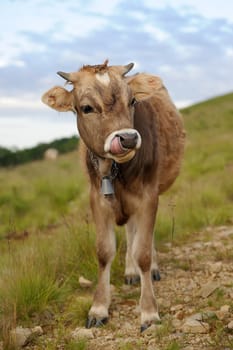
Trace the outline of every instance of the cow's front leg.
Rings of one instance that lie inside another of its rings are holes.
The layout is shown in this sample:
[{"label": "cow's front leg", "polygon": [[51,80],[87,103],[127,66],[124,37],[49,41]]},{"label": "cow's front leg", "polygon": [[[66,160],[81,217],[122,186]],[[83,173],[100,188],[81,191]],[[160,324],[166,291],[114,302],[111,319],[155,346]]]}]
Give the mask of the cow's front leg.
[{"label": "cow's front leg", "polygon": [[140,208],[133,218],[135,222],[136,230],[132,246],[132,254],[140,274],[141,284],[141,295],[140,299],[141,315],[141,331],[143,331],[153,323],[158,323],[160,319],[153,289],[153,286],[151,276],[151,271],[153,255],[153,231],[157,207],[157,203],[158,199],[156,195],[147,195],[142,201]]},{"label": "cow's front leg", "polygon": [[[132,219],[130,219],[126,225],[127,250],[126,253],[125,274],[125,283],[129,285],[134,285],[139,283],[140,281],[140,275],[138,267],[133,257],[132,247],[136,231],[135,221],[133,217]],[[158,281],[161,279],[159,270],[157,262],[157,254],[155,248],[153,248],[152,260],[151,269],[151,275],[152,281]]]},{"label": "cow's front leg", "polygon": [[115,238],[113,227],[114,227],[113,223],[112,214],[108,201],[100,194],[93,191],[91,197],[91,205],[96,226],[96,244],[99,269],[98,283],[94,297],[92,306],[89,312],[86,327],[88,328],[101,326],[107,322],[109,316],[108,311],[110,303],[110,274],[111,264],[114,257],[116,249]]}]

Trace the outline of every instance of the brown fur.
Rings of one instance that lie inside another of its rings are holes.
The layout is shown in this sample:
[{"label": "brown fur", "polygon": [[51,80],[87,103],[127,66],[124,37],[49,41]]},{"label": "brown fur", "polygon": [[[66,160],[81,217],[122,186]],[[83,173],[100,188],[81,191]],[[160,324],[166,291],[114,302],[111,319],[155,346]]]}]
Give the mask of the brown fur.
[{"label": "brown fur", "polygon": [[[166,89],[159,77],[146,74],[139,74],[125,78],[124,75],[132,68],[132,64],[125,66],[108,66],[107,60],[103,65],[85,66],[78,72],[64,75],[73,83],[74,89],[70,92],[58,87],[49,90],[41,99],[50,106],[58,110],[75,110],[78,114],[78,127],[82,141],[82,151],[91,186],[90,201],[97,232],[97,255],[99,263],[99,280],[92,307],[89,313],[89,321],[97,325],[100,320],[108,317],[108,309],[110,302],[110,268],[115,252],[115,247],[113,229],[115,223],[119,225],[126,224],[127,236],[126,276],[140,273],[141,283],[141,324],[148,326],[159,318],[151,281],[151,270],[155,269],[156,264],[153,246],[153,231],[157,208],[159,195],[168,189],[175,180],[179,172],[183,155],[185,134],[181,117],[171,100]],[[107,138],[114,132],[120,132],[124,129],[132,130],[140,135],[142,140],[141,147],[134,150],[133,156],[122,162],[120,156],[106,153],[105,146]],[[100,191],[102,178],[111,173],[112,159],[116,159],[118,171],[113,181],[115,196],[105,197]],[[96,79],[96,73],[100,74],[104,73],[108,74],[109,82]],[[82,112],[85,106],[92,107],[89,113]],[[134,107],[131,102],[134,97],[139,103]]]},{"label": "brown fur", "polygon": [[108,60],[104,60],[106,61],[102,64],[100,65],[92,65],[94,66],[88,65],[84,65],[80,70],[80,71],[84,71],[92,73],[103,73],[107,71]]}]

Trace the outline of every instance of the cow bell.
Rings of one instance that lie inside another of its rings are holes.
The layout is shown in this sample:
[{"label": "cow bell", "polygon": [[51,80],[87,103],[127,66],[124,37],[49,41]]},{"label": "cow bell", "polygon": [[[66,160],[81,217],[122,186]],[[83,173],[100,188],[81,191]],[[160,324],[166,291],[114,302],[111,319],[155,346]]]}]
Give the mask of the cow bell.
[{"label": "cow bell", "polygon": [[102,178],[101,189],[101,193],[105,196],[115,195],[113,194],[115,193],[114,190],[112,183],[112,182],[109,176],[105,176]]}]

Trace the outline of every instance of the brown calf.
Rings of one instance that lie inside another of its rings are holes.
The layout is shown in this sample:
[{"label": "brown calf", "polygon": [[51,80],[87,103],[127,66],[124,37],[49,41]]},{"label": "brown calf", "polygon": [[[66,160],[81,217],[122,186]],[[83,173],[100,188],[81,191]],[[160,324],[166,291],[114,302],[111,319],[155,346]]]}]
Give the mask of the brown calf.
[{"label": "brown calf", "polygon": [[107,60],[103,65],[85,66],[78,71],[70,74],[59,72],[57,73],[74,86],[71,92],[61,87],[54,87],[42,96],[42,101],[58,111],[74,111],[77,115],[78,129],[85,148],[86,163],[91,183],[90,202],[96,227],[97,241],[97,253],[99,264],[99,279],[93,302],[87,322],[87,327],[99,326],[107,321],[110,302],[110,269],[116,248],[114,230],[114,224],[126,225],[127,247],[125,276],[127,283],[133,283],[140,278],[141,282],[141,331],[160,320],[153,289],[152,279],[159,279],[159,274],[156,262],[156,255],[153,245],[153,232],[158,203],[159,195],[168,189],[178,175],[183,154],[185,134],[181,117],[171,100],[166,89],[159,77],[146,74],[140,74],[124,77],[133,67],[132,63],[125,66],[108,66]]}]

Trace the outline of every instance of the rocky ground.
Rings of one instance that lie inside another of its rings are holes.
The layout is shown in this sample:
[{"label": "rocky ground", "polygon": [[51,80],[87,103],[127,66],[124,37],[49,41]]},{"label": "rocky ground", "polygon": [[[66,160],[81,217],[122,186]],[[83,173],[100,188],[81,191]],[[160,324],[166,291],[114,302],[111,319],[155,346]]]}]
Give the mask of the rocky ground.
[{"label": "rocky ground", "polygon": [[140,335],[140,322],[138,302],[140,292],[139,287],[123,286],[119,288],[113,287],[113,294],[111,308],[111,315],[109,323],[103,328],[87,330],[79,327],[75,330],[69,330],[70,337],[73,338],[73,347],[67,347],[61,344],[53,347],[46,347],[48,334],[44,332],[40,337],[40,345],[30,344],[25,349],[74,349],[109,350],[113,349],[126,350],[136,349],[161,350],[196,350],[209,349],[224,350],[233,349],[233,227],[221,227],[217,228],[209,228],[203,232],[193,234],[190,241],[181,245],[168,243],[162,248],[159,254],[159,263],[162,278],[160,282],[155,282],[154,286],[162,321],[161,325],[154,325]]}]

